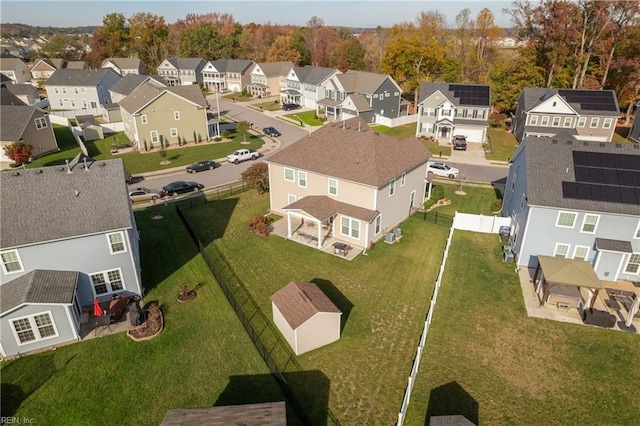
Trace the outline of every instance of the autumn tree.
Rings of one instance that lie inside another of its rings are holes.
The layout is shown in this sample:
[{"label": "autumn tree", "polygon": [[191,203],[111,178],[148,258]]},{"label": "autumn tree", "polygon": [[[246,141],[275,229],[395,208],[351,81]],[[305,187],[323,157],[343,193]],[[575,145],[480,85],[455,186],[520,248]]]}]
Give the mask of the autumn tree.
[{"label": "autumn tree", "polygon": [[248,131],[251,127],[251,123],[247,121],[241,121],[237,123],[237,128],[238,132],[242,133],[244,142],[246,142],[246,135]]},{"label": "autumn tree", "polygon": [[345,72],[350,69],[355,70],[364,70],[365,67],[364,58],[365,51],[357,38],[351,36],[350,38],[341,41],[336,47],[333,52],[332,65],[333,67],[338,69],[343,72]]},{"label": "autumn tree", "polygon": [[[609,74],[608,85],[616,91],[620,105],[626,109],[625,119],[626,125],[630,122],[634,105],[640,100],[640,25],[631,26],[622,34],[617,42],[616,55],[612,61]],[[608,57],[603,57],[602,62],[608,62]]]},{"label": "autumn tree", "polygon": [[320,30],[324,25],[324,20],[316,16],[312,16],[306,24],[304,35],[305,40],[307,49],[310,52],[312,60],[312,64],[317,66],[317,51],[320,38]]},{"label": "autumn tree", "polygon": [[67,60],[81,60],[84,52],[82,47],[77,40],[68,35],[56,34],[50,38],[48,42],[44,43],[39,53],[42,57],[59,58]]},{"label": "autumn tree", "polygon": [[469,82],[469,77],[475,62],[474,37],[475,23],[472,18],[470,9],[465,8],[455,17],[456,27],[453,33],[454,42],[451,51],[451,56],[457,60],[459,64],[460,75],[455,81],[465,82]]},{"label": "autumn tree", "polygon": [[370,30],[366,30],[360,35],[359,40],[365,51],[364,58],[364,64],[365,62],[364,70],[372,72],[378,72],[381,68],[381,64],[385,49],[384,48],[387,41],[388,29],[378,26],[375,31]]},{"label": "autumn tree", "polygon": [[31,158],[33,146],[31,144],[21,140],[12,143],[3,147],[5,155],[13,161],[18,165],[26,164],[29,160]]},{"label": "autumn tree", "polygon": [[295,40],[290,36],[284,35],[276,38],[267,53],[266,61],[273,62],[290,61],[295,65],[299,65],[301,61],[301,56],[298,50],[297,51]]},{"label": "autumn tree", "polygon": [[125,16],[121,13],[110,13],[103,18],[102,33],[105,45],[105,52],[108,57],[124,57],[128,56],[128,52],[130,45],[130,35]]},{"label": "autumn tree", "polygon": [[493,13],[487,8],[483,8],[477,15],[475,21],[475,28],[474,35],[476,42],[476,61],[477,67],[474,71],[475,77],[472,81],[479,82],[486,82],[489,68],[489,64],[493,61],[495,54],[495,44],[498,38],[504,34],[504,31],[495,24]]},{"label": "autumn tree", "polygon": [[259,162],[253,164],[244,171],[241,175],[241,180],[249,185],[255,186],[258,192],[258,193],[262,194],[269,191],[269,180],[268,167],[267,163],[263,162]]},{"label": "autumn tree", "polygon": [[141,12],[133,14],[128,20],[129,30],[131,38],[131,52],[135,54],[150,68],[155,69],[165,57],[169,56],[169,28],[163,17],[154,14]]},{"label": "autumn tree", "polygon": [[492,97],[491,102],[494,108],[504,113],[514,111],[517,106],[517,100],[524,87],[543,87],[545,82],[545,70],[541,67],[532,66],[528,60],[515,60],[512,58],[502,58],[495,61],[489,76],[491,81],[491,93]]},{"label": "autumn tree", "polygon": [[239,57],[250,58],[258,63],[267,61],[268,53],[271,47],[277,38],[281,36],[290,35],[291,29],[273,25],[269,23],[261,25],[252,23],[244,26],[239,41]]}]

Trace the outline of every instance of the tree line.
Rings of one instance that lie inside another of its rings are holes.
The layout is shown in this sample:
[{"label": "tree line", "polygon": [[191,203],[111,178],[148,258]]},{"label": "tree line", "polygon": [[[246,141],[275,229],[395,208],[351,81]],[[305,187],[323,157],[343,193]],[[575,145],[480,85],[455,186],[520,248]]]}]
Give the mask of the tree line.
[{"label": "tree line", "polygon": [[485,7],[473,17],[469,9],[461,9],[452,28],[448,27],[445,16],[436,11],[422,11],[415,19],[386,28],[366,29],[356,37],[348,28],[326,26],[322,18],[314,16],[303,26],[277,25],[269,23],[241,25],[228,13],[189,14],[169,25],[162,16],[144,12],[137,13],[128,18],[119,12],[105,15],[101,25],[95,28],[88,52],[64,47],[63,36],[54,36],[42,52],[43,56],[77,55],[97,68],[106,57],[140,57],[152,73],[165,57],[201,57],[206,60],[226,59],[250,59],[256,62],[290,61],[298,66],[311,65],[348,70],[362,70],[388,74],[416,101],[421,82],[440,81],[491,85],[493,107],[502,112],[514,111],[522,87],[536,87],[613,89],[617,92],[621,106],[631,108],[640,93],[640,3],[635,0],[593,1],[542,0],[535,3],[529,0],[516,0],[502,12],[509,14],[521,45],[514,49],[502,49],[497,42],[506,32],[495,24],[493,13]]}]

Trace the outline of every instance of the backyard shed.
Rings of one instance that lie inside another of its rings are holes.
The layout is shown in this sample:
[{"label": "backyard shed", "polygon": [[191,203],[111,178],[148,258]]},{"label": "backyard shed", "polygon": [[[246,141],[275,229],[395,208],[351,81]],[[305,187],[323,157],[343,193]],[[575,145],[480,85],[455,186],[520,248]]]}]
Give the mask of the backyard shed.
[{"label": "backyard shed", "polygon": [[294,351],[298,355],[331,343],[340,338],[341,317],[342,313],[335,305],[322,291],[316,284],[304,282],[292,282],[271,296],[273,315],[274,322]]}]

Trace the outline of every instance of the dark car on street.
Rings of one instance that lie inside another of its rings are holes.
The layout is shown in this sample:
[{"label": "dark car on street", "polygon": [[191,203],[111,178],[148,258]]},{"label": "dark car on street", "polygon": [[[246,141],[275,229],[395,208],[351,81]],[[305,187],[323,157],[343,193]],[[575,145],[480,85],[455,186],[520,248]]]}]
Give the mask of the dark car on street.
[{"label": "dark car on street", "polygon": [[208,160],[202,160],[204,161],[199,161],[191,165],[186,167],[186,171],[193,174],[194,173],[207,170],[212,170],[220,166],[220,164],[214,161]]},{"label": "dark car on street", "polygon": [[277,137],[281,136],[281,134],[276,128],[272,127],[267,127],[263,128],[263,133],[266,135],[273,137]]},{"label": "dark car on street", "polygon": [[286,111],[295,110],[295,109],[299,109],[302,107],[298,104],[294,103],[286,103],[282,105],[282,109]]},{"label": "dark car on street", "polygon": [[167,196],[185,193],[196,191],[198,191],[204,188],[204,185],[196,182],[176,181],[164,186],[161,193],[163,196]]}]

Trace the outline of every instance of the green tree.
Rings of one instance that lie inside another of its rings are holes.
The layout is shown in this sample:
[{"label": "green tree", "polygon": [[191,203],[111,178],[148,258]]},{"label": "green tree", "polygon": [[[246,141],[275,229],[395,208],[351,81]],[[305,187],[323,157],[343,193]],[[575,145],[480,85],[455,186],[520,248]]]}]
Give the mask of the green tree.
[{"label": "green tree", "polygon": [[109,13],[103,18],[102,33],[104,38],[106,57],[119,57],[128,56],[128,52],[130,47],[130,36],[125,16],[121,13]]},{"label": "green tree", "polygon": [[244,171],[241,175],[241,180],[249,185],[254,185],[259,193],[262,194],[269,191],[269,182],[268,167],[267,163],[263,162],[259,162],[253,164]]},{"label": "green tree", "polygon": [[179,37],[178,52],[181,57],[200,57],[206,59],[217,59],[221,58],[220,53],[220,47],[223,43],[223,38],[212,24],[204,22],[199,24],[195,27],[183,30]]},{"label": "green tree", "polygon": [[21,140],[22,141],[17,141],[3,147],[6,156],[12,160],[19,165],[27,163],[31,157],[33,147],[31,144]]},{"label": "green tree", "polygon": [[248,130],[250,129],[251,125],[248,121],[239,121],[237,125],[237,130],[242,133],[244,142],[246,142],[246,135]]},{"label": "green tree", "polygon": [[345,72],[350,69],[355,70],[364,70],[365,66],[364,57],[365,51],[358,39],[354,37],[349,38],[341,41],[334,50],[332,64],[333,62],[333,67],[338,68],[340,71]]}]

